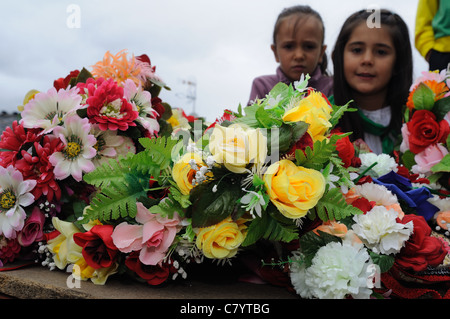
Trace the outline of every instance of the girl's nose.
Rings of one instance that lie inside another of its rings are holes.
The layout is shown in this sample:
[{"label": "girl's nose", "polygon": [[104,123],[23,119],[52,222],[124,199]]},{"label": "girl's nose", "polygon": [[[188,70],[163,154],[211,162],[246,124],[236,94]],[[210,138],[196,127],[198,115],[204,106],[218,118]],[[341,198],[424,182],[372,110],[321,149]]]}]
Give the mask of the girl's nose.
[{"label": "girl's nose", "polygon": [[297,60],[303,60],[305,56],[304,52],[305,51],[300,48],[297,48],[294,52],[294,59]]},{"label": "girl's nose", "polygon": [[362,59],[362,64],[367,65],[372,65],[373,63],[373,56],[372,52],[368,51],[367,51],[363,54]]}]

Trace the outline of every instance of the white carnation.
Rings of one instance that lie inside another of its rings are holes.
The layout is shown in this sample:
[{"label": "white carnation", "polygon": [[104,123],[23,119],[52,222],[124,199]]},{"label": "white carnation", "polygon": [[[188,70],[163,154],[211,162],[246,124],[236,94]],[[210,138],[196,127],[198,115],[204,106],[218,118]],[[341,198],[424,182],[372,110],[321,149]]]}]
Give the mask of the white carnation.
[{"label": "white carnation", "polygon": [[361,185],[356,185],[353,189],[356,194],[365,198],[370,201],[374,201],[377,205],[390,206],[388,205],[398,204],[398,200],[396,196],[388,189],[385,186],[373,183],[365,183]]},{"label": "white carnation", "polygon": [[356,223],[351,227],[355,233],[363,242],[366,246],[374,252],[388,255],[398,253],[409,238],[413,230],[413,225],[412,221],[405,224],[397,223],[398,212],[392,209],[387,209],[383,206],[376,206],[364,215],[356,215],[352,218]]},{"label": "white carnation", "polygon": [[392,171],[396,172],[398,166],[394,158],[386,154],[380,154],[378,155],[374,153],[364,153],[360,154],[361,166],[360,170],[363,170],[369,167],[374,163],[377,163],[368,173],[374,177],[379,177],[384,175]]},{"label": "white carnation", "polygon": [[368,285],[370,273],[367,268],[372,262],[367,251],[362,244],[355,244],[353,245],[349,242],[346,241],[342,242],[332,242],[320,248],[313,259],[310,267],[305,268],[303,264],[292,263],[291,268],[290,277],[294,288],[299,295],[303,298],[336,299],[342,299],[349,295],[356,299],[369,299],[372,292]]}]

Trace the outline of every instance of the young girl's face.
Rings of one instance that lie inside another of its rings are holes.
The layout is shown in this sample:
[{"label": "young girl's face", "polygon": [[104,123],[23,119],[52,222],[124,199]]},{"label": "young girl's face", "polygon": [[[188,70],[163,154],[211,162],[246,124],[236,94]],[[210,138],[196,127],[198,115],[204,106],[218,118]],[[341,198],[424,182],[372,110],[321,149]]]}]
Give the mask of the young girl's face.
[{"label": "young girl's face", "polygon": [[365,22],[362,22],[353,30],[345,47],[343,58],[345,79],[355,94],[366,96],[372,96],[375,94],[386,94],[388,85],[392,75],[394,66],[396,59],[396,51],[390,33],[386,26],[379,28],[368,28]]},{"label": "young girl's face", "polygon": [[303,73],[312,74],[318,65],[322,61],[326,46],[322,45],[323,39],[323,27],[321,23],[316,17],[310,16],[303,17],[300,23],[301,26],[299,30],[295,30],[295,23],[299,17],[294,15],[285,18],[281,23],[278,31],[276,35],[276,44],[271,46],[275,56],[276,61],[280,63],[280,67],[284,74],[292,81],[298,81]]}]

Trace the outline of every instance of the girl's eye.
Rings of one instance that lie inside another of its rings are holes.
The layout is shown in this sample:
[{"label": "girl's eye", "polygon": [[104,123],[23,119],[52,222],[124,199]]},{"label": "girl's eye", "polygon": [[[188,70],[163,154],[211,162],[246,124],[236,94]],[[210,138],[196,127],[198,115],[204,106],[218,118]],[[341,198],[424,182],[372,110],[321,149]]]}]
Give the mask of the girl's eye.
[{"label": "girl's eye", "polygon": [[385,50],[378,49],[376,53],[379,55],[383,56],[387,54],[387,51]]},{"label": "girl's eye", "polygon": [[351,49],[351,52],[357,54],[362,52],[362,48],[358,47],[355,47]]}]

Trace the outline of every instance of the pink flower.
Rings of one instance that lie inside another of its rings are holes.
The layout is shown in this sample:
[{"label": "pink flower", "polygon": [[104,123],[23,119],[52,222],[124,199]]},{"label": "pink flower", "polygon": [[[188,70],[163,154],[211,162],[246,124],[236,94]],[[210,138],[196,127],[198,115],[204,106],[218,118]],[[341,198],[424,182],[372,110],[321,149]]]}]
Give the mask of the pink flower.
[{"label": "pink flower", "polygon": [[20,245],[25,247],[30,245],[36,241],[42,240],[44,236],[43,232],[43,228],[45,217],[38,207],[34,207],[32,212],[29,218],[25,222],[25,224],[22,230],[18,235],[18,241]]},{"label": "pink flower", "polygon": [[141,203],[137,201],[137,210],[136,221],[141,225],[132,225],[124,222],[116,226],[112,235],[113,241],[117,248],[122,252],[127,253],[140,250],[139,259],[144,265],[156,265],[162,262],[168,249],[172,243],[178,230],[178,225],[180,221],[179,217],[175,211],[173,220],[152,213]]},{"label": "pink flower", "polygon": [[101,130],[127,130],[129,126],[137,126],[134,122],[137,118],[139,114],[132,104],[125,99],[124,94],[124,90],[112,79],[105,80],[101,78],[95,81],[90,79],[84,84],[79,84],[78,87],[83,92],[87,91],[88,97],[86,101],[87,107],[87,115],[91,124],[99,123],[98,124]]},{"label": "pink flower", "polygon": [[400,146],[400,150],[403,154],[404,153],[408,150],[409,150],[409,140],[410,134],[408,128],[406,124],[403,124],[402,129],[401,127],[402,141]]},{"label": "pink flower", "polygon": [[447,148],[438,142],[437,144],[433,144],[424,149],[421,153],[416,154],[414,158],[416,163],[412,168],[413,173],[419,174],[423,174],[430,173],[433,166],[441,161],[442,159],[448,152]]}]

